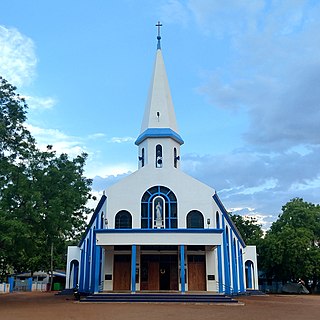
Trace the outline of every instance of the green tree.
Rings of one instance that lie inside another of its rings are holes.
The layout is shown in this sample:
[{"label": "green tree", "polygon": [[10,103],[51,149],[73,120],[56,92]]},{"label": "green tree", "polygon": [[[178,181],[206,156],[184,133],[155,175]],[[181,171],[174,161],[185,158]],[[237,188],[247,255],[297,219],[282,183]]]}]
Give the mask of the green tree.
[{"label": "green tree", "polygon": [[265,270],[268,277],[284,281],[296,281],[299,277],[306,281],[312,279],[315,286],[320,276],[320,250],[319,246],[320,242],[320,206],[309,203],[300,198],[294,198],[282,207],[282,212],[277,221],[273,223],[266,235],[261,248],[262,268]]},{"label": "green tree", "polygon": [[66,242],[76,235],[80,235],[84,228],[86,216],[90,210],[85,206],[90,196],[90,190],[91,180],[84,177],[84,168],[87,155],[83,154],[71,160],[67,154],[56,155],[50,145],[44,152],[37,149],[35,140],[25,126],[27,106],[24,100],[15,92],[16,88],[0,77],[0,257],[1,265],[12,266],[15,271],[24,271],[49,270],[51,259],[51,249],[54,249],[55,267],[64,267],[64,261],[60,258],[65,256]]},{"label": "green tree", "polygon": [[231,214],[231,218],[235,224],[241,235],[244,241],[247,245],[258,245],[260,242],[263,236],[263,232],[261,226],[258,222],[256,218],[252,217],[245,218],[241,215]]}]

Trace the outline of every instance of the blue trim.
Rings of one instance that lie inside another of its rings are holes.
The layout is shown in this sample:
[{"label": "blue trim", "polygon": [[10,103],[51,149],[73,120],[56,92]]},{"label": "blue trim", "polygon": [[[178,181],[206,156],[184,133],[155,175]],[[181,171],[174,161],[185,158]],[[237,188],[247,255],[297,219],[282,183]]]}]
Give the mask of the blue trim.
[{"label": "blue trim", "polygon": [[194,233],[215,234],[221,234],[223,233],[223,229],[197,229],[193,228],[195,229],[109,229],[95,230],[96,233],[102,234],[106,234],[110,233],[114,234],[119,233],[130,233],[134,234],[145,233],[156,233],[160,234],[173,233],[185,233],[190,234]]},{"label": "blue trim", "polygon": [[14,277],[9,277],[8,281],[9,283],[9,292],[12,293],[14,288]]},{"label": "blue trim", "polygon": [[234,223],[230,217],[228,212],[225,208],[218,196],[216,192],[213,196],[214,201],[215,201],[223,215],[223,216],[227,221],[230,227],[239,241],[244,248],[246,246],[243,240],[239,231],[236,227]]},{"label": "blue trim", "polygon": [[240,288],[240,292],[245,292],[244,284],[244,280],[243,265],[242,250],[240,248],[240,244],[238,240],[238,249],[239,271]]},{"label": "blue trim", "polygon": [[82,247],[81,246],[95,221],[97,216],[100,212],[101,209],[105,202],[107,198],[105,195],[103,195],[100,200],[90,220],[89,224],[88,224],[84,234],[81,239],[78,245],[78,247]]},{"label": "blue trim", "polygon": [[185,143],[184,142],[179,134],[169,128],[149,128],[139,135],[139,136],[135,142],[136,145],[138,145],[148,138],[171,138],[177,142],[181,145]]},{"label": "blue trim", "polygon": [[90,260],[91,256],[91,229],[89,232],[89,235],[86,242],[86,261],[85,274],[84,291],[87,292],[89,291],[90,287],[90,274],[91,270],[90,266],[91,266]]},{"label": "blue trim", "polygon": [[233,283],[234,293],[238,293],[238,278],[237,265],[236,254],[236,250],[235,239],[232,239],[234,237],[231,237],[231,242],[232,258],[232,267]]},{"label": "blue trim", "polygon": [[101,282],[100,276],[100,272],[101,264],[100,257],[101,247],[96,245],[96,232],[94,232],[93,235],[93,255],[92,253],[93,261],[92,271],[93,275],[92,274],[93,291],[94,293],[99,292],[100,280]]},{"label": "blue trim", "polygon": [[84,291],[84,280],[85,272],[84,268],[85,262],[85,243],[83,246],[84,248],[79,250],[81,250],[80,273],[79,278],[79,291],[82,292]]},{"label": "blue trim", "polygon": [[223,291],[223,286],[222,269],[222,262],[221,245],[217,246],[218,265],[218,273],[219,289],[219,293],[222,293]]},{"label": "blue trim", "polygon": [[185,260],[185,247],[184,245],[180,245],[180,273],[181,291],[183,293],[185,293]]},{"label": "blue trim", "polygon": [[132,245],[131,262],[131,289],[132,293],[135,293],[136,291],[136,245]]},{"label": "blue trim", "polygon": [[223,233],[224,259],[225,278],[225,293],[229,294],[231,293],[230,289],[230,266],[229,255],[228,242],[226,233],[225,222],[223,217],[222,219],[222,225],[224,229]]},{"label": "blue trim", "polygon": [[[32,291],[32,277],[31,277],[27,279],[27,291]],[[53,276],[52,274],[51,276]],[[52,288],[51,289],[52,291]]]}]

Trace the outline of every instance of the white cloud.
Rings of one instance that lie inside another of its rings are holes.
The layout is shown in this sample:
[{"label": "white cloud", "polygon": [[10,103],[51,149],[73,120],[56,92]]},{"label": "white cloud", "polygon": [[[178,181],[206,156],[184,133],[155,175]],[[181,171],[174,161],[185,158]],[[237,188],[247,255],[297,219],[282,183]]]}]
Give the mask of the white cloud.
[{"label": "white cloud", "polygon": [[165,22],[166,23],[177,23],[183,26],[186,26],[189,20],[190,14],[188,9],[181,1],[177,0],[170,0],[163,4],[160,8],[160,13],[161,21]]},{"label": "white cloud", "polygon": [[109,141],[109,142],[114,143],[124,143],[131,142],[135,141],[135,138],[131,137],[112,137]]},{"label": "white cloud", "polygon": [[30,83],[35,78],[37,59],[35,53],[35,46],[33,40],[19,32],[17,29],[4,27],[0,25],[0,75],[12,84],[19,87]]},{"label": "white cloud", "polygon": [[25,95],[21,95],[21,97],[25,98],[27,104],[30,109],[49,109],[53,108],[56,104],[57,102],[54,98],[50,97],[40,97]]},{"label": "white cloud", "polygon": [[86,152],[86,148],[80,138],[69,136],[60,131],[56,129],[46,129],[31,125],[32,124],[27,124],[27,128],[35,138],[37,142],[38,147],[42,150],[46,150],[47,145],[52,145],[54,150],[59,154],[63,153],[67,153],[70,157],[74,157],[81,154],[81,153]]}]

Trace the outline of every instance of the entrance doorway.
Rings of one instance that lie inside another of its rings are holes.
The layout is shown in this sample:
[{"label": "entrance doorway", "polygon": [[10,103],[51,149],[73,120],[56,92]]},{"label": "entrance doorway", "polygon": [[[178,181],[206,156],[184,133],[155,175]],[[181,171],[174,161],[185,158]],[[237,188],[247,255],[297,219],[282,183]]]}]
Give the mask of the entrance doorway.
[{"label": "entrance doorway", "polygon": [[205,256],[203,255],[188,255],[188,290],[191,291],[206,291],[206,273],[205,260]]},{"label": "entrance doorway", "polygon": [[177,255],[141,255],[141,290],[153,290],[157,291],[162,290],[178,290],[178,259]]},{"label": "entrance doorway", "polygon": [[131,255],[115,255],[114,258],[114,272],[113,290],[130,290],[131,285],[130,280],[131,282]]}]

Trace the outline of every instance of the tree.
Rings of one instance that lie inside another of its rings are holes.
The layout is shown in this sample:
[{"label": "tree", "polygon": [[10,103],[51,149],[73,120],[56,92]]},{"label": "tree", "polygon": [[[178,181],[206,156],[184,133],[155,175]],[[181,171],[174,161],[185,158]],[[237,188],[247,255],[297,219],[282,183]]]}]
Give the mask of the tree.
[{"label": "tree", "polygon": [[241,215],[231,214],[231,218],[235,224],[241,235],[244,241],[247,245],[256,245],[259,243],[263,236],[263,232],[261,228],[261,226],[258,222],[256,218],[252,217],[245,218]]},{"label": "tree", "polygon": [[84,168],[87,155],[83,154],[71,160],[67,154],[56,155],[49,145],[46,151],[38,150],[34,139],[25,126],[27,105],[24,100],[15,92],[16,88],[9,84],[4,79],[0,78],[0,260],[2,264],[12,266],[15,271],[24,271],[49,270],[51,257],[50,256],[52,247],[56,258],[56,267],[66,265],[60,257],[65,255],[66,242],[83,231],[86,217],[90,210],[85,206],[90,196],[90,190],[91,180],[84,177]]},{"label": "tree", "polygon": [[277,221],[273,223],[264,240],[261,248],[262,266],[269,278],[285,281],[295,281],[301,278],[307,283],[308,280],[313,280],[313,286],[315,286],[320,276],[320,206],[309,203],[300,198],[294,198],[282,207],[282,212]]}]

